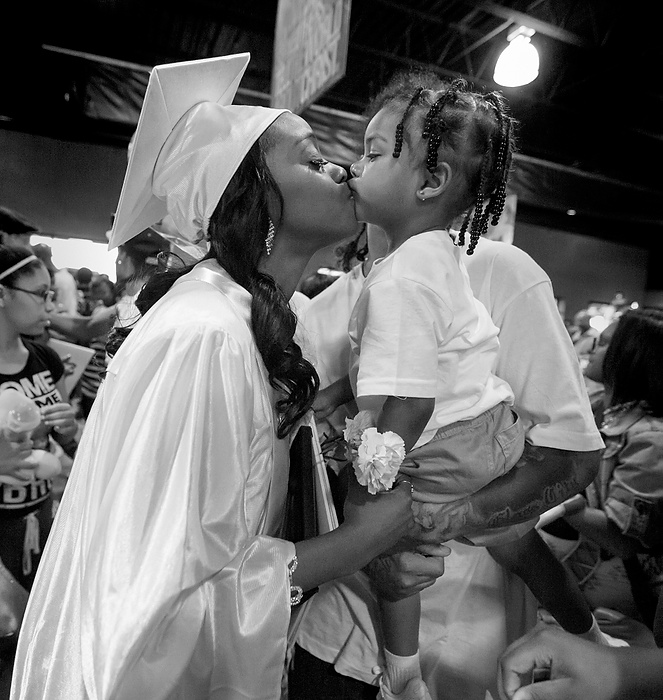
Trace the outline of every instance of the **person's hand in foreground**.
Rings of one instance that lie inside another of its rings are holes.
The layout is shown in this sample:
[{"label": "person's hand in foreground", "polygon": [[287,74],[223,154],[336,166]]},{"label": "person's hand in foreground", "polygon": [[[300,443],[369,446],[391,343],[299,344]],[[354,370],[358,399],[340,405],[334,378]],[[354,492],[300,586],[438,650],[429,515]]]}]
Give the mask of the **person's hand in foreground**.
[{"label": "person's hand in foreground", "polygon": [[501,700],[651,700],[663,698],[663,650],[658,648],[614,647],[605,646],[583,640],[556,627],[541,625],[511,645],[504,653],[499,663],[498,682]]},{"label": "person's hand in foreground", "polygon": [[499,661],[498,684],[501,700],[612,700],[615,696],[618,680],[616,667],[610,658],[616,652],[611,648],[583,640],[558,628],[544,625],[537,627],[509,647]]}]

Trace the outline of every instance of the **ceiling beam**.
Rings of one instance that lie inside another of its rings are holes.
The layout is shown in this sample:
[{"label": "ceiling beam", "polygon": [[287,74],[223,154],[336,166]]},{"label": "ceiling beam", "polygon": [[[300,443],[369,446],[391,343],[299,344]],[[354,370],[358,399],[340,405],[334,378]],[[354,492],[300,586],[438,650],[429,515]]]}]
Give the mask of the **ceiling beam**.
[{"label": "ceiling beam", "polygon": [[588,48],[590,45],[586,40],[579,36],[562,28],[544,21],[540,20],[525,13],[520,12],[488,0],[475,5],[476,4],[472,3],[474,7],[494,16],[503,19],[512,21],[515,24],[526,26],[541,34],[545,35],[562,42],[583,48]]}]

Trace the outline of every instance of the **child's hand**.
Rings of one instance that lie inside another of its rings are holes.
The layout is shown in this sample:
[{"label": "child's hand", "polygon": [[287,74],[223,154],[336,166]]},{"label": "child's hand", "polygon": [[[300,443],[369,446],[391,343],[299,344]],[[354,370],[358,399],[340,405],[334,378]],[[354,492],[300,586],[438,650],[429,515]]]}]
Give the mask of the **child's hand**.
[{"label": "child's hand", "polygon": [[321,420],[332,414],[336,409],[354,399],[348,375],[330,385],[319,391],[313,403],[313,408],[316,419]]},{"label": "child's hand", "polygon": [[316,420],[323,420],[333,413],[339,406],[336,402],[333,385],[319,391],[312,405]]},{"label": "child's hand", "polygon": [[76,434],[78,427],[74,410],[70,404],[63,402],[45,406],[41,408],[43,424],[52,429],[61,436],[66,439],[70,439]]}]

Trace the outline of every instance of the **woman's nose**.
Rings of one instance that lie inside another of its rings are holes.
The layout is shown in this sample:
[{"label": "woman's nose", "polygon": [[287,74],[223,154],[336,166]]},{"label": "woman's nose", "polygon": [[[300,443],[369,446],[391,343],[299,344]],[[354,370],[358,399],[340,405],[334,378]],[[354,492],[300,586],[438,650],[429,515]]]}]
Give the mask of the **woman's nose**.
[{"label": "woman's nose", "polygon": [[333,163],[328,163],[328,171],[335,182],[340,184],[344,182],[348,179],[348,175],[345,169],[341,166],[337,164]]}]

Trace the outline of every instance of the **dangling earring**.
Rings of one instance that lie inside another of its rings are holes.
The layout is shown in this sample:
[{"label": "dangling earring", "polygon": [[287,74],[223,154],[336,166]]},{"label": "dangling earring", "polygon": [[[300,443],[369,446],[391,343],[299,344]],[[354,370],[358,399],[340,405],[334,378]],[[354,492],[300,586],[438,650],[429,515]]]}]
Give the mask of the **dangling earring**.
[{"label": "dangling earring", "polygon": [[274,224],[270,217],[269,221],[269,225],[267,235],[265,239],[265,243],[266,253],[268,256],[272,254],[271,253],[273,246],[275,234],[275,229]]}]

